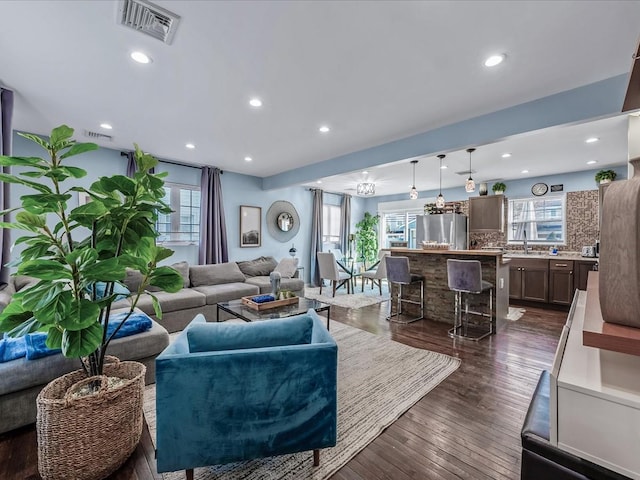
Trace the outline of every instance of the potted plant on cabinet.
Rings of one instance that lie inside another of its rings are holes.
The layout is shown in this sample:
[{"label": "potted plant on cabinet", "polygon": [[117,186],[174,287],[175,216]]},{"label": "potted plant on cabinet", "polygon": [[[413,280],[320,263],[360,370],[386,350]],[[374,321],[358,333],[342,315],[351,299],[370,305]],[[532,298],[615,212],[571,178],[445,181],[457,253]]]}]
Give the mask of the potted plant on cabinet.
[{"label": "potted plant on cabinet", "polygon": [[616,177],[617,175],[615,171],[611,170],[603,170],[605,169],[598,171],[595,176],[596,183],[597,182],[601,184],[604,184],[612,182]]},{"label": "potted plant on cabinet", "polygon": [[497,182],[492,185],[492,190],[494,194],[499,195],[503,194],[506,190],[506,186],[503,182]]},{"label": "potted plant on cabinet", "polygon": [[[170,267],[157,265],[174,252],[155,244],[158,233],[155,226],[159,213],[171,213],[170,208],[161,200],[165,196],[163,174],[148,173],[158,161],[135,146],[135,155],[138,171],[133,178],[120,175],[100,178],[87,189],[73,184],[73,180],[86,176],[86,170],[66,164],[69,157],[97,149],[97,144],[77,143],[72,139],[73,129],[63,125],[53,130],[48,140],[29,134],[19,134],[45,148],[50,158],[0,156],[0,165],[21,168],[19,175],[0,173],[0,181],[23,185],[36,193],[21,196],[21,206],[0,213],[15,212],[15,221],[1,224],[3,228],[19,229],[29,233],[14,242],[25,246],[14,265],[18,273],[39,279],[36,284],[13,295],[12,300],[0,315],[0,332],[8,332],[10,336],[21,336],[35,332],[46,332],[46,347],[60,350],[65,357],[80,357],[82,369],[53,380],[42,390],[37,399],[38,414],[37,431],[40,474],[45,479],[103,479],[117,469],[133,451],[140,438],[142,426],[142,392],[144,385],[144,365],[135,362],[107,363],[106,354],[110,343],[120,327],[128,320],[145,288],[152,285],[169,292],[175,292],[182,288],[182,276]],[[125,277],[127,267],[136,270],[144,277],[138,291],[127,293],[132,306],[118,327],[109,329],[111,306],[117,296],[114,290]],[[91,201],[72,209],[67,206],[76,191],[89,195]],[[109,390],[106,376],[121,378],[119,385]],[[155,315],[161,316],[159,304],[154,298]]]}]

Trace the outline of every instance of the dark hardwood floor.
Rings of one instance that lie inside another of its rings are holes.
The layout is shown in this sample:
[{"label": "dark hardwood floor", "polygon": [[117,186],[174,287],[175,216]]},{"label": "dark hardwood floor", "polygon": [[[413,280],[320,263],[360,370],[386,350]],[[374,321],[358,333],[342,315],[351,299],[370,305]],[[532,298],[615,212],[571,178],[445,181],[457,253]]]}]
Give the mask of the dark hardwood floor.
[{"label": "dark hardwood floor", "polygon": [[[520,430],[529,401],[540,371],[550,367],[560,332],[567,316],[566,312],[527,307],[525,315],[494,336],[477,342],[449,339],[447,333],[448,325],[423,320],[409,325],[391,325],[383,319],[387,309],[384,303],[356,310],[331,307],[332,319],[384,336],[405,344],[455,356],[463,360],[460,368],[410,409],[331,478],[335,480],[480,479],[518,479],[520,467]],[[0,480],[40,479],[37,470],[37,449],[35,429],[31,426],[0,436]],[[156,471],[153,448],[148,431],[145,427],[141,444],[123,467],[110,478],[114,480],[148,480],[162,478]]]}]

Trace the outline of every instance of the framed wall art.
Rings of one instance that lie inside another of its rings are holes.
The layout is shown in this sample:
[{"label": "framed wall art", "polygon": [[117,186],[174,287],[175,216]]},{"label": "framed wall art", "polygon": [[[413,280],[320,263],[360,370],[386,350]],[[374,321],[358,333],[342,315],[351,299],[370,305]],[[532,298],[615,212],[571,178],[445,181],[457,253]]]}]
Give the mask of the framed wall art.
[{"label": "framed wall art", "polygon": [[262,235],[261,232],[261,207],[247,206],[242,205],[240,208],[240,247],[260,247]]}]

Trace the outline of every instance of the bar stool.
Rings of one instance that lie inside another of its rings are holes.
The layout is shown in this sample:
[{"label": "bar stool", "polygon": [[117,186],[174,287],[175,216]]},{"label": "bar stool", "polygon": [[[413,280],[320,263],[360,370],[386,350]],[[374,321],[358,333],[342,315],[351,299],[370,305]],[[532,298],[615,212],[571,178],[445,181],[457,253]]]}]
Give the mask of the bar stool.
[{"label": "bar stool", "polygon": [[[424,317],[424,284],[423,277],[419,275],[413,274],[409,271],[409,257],[388,255],[383,257],[386,263],[387,279],[391,293],[393,284],[397,284],[397,293],[396,318],[394,321],[391,314],[393,307],[393,295],[390,296],[389,311],[389,315],[386,319],[392,322],[405,324],[420,320]],[[407,303],[416,305],[420,305],[420,316],[406,321],[401,321],[400,316],[402,313],[402,303]],[[411,285],[420,283],[420,301],[410,300],[402,298],[402,289],[403,285]]]},{"label": "bar stool", "polygon": [[[448,283],[449,289],[455,292],[455,318],[453,328],[449,330],[449,336],[456,338],[465,338],[477,341],[494,333],[493,310],[493,285],[482,279],[481,261],[475,260],[465,260],[447,259],[447,267]],[[489,290],[489,312],[469,311],[469,294],[477,295]],[[489,327],[488,332],[475,326],[469,327],[469,314],[489,318]],[[462,317],[462,303],[464,295],[464,323]],[[468,330],[476,330],[474,334]]]}]

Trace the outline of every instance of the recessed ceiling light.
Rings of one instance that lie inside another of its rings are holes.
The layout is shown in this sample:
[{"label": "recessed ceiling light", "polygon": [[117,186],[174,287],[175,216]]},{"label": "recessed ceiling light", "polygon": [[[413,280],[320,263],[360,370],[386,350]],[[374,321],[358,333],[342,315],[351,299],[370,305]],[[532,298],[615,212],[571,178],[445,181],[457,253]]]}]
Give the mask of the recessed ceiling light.
[{"label": "recessed ceiling light", "polygon": [[244,157],[244,159],[246,162],[250,162],[252,161],[252,157],[248,156]]},{"label": "recessed ceiling light", "polygon": [[185,147],[189,149],[195,149],[195,145],[191,143],[187,143],[186,145],[185,143]]},{"label": "recessed ceiling light", "polygon": [[366,171],[362,171],[362,174],[366,174],[365,175],[369,173],[369,172],[365,170]]},{"label": "recessed ceiling light", "polygon": [[251,100],[250,98],[249,104],[253,107],[261,107],[262,105],[262,101],[258,98],[252,98]]},{"label": "recessed ceiling light", "polygon": [[529,173],[529,170],[525,170],[527,169],[521,171],[522,174],[526,174]]},{"label": "recessed ceiling light", "polygon": [[139,63],[144,64],[148,64],[152,61],[150,57],[144,53],[139,51],[133,51],[130,56],[133,60]]},{"label": "recessed ceiling light", "polygon": [[113,128],[112,125],[111,125],[107,123],[102,123],[101,122],[100,127],[104,129],[111,130]]},{"label": "recessed ceiling light", "polygon": [[511,153],[504,153],[503,155],[502,153],[502,158],[510,158],[512,156]]},{"label": "recessed ceiling light", "polygon": [[595,164],[598,162],[595,160],[591,160],[586,163],[589,165]]},{"label": "recessed ceiling light", "polygon": [[505,58],[505,54],[501,54],[499,55],[493,55],[487,58],[484,63],[485,66],[490,67],[496,66],[501,63],[502,63]]},{"label": "recessed ceiling light", "polygon": [[443,165],[439,168],[443,169],[447,169],[448,168],[447,165]]},{"label": "recessed ceiling light", "polygon": [[319,180],[315,183],[320,184],[323,182],[320,180]]},{"label": "recessed ceiling light", "polygon": [[330,129],[328,126],[324,125],[320,127],[319,128],[319,132],[323,133],[327,133],[331,130]]},{"label": "recessed ceiling light", "polygon": [[598,137],[590,137],[584,142],[589,143],[594,143],[600,140],[599,139]]}]

